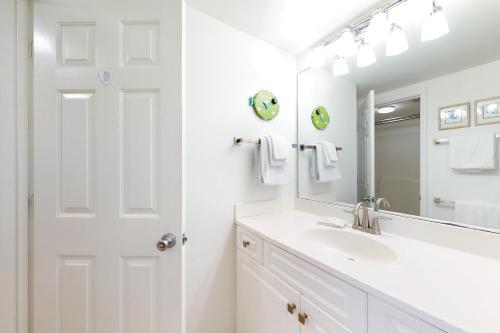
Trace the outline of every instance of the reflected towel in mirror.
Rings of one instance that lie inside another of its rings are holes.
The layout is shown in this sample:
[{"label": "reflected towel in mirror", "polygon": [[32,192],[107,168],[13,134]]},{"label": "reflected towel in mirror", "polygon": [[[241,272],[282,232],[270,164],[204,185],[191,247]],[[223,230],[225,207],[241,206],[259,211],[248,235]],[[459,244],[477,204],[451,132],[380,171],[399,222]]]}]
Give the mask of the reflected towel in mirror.
[{"label": "reflected towel in mirror", "polygon": [[500,229],[500,205],[480,202],[472,202],[457,200],[455,203],[455,221],[461,223],[478,226],[496,229]]},{"label": "reflected towel in mirror", "polygon": [[464,172],[476,172],[496,169],[496,142],[494,133],[488,133],[484,134],[455,137],[449,139],[450,147],[450,168]]},{"label": "reflected towel in mirror", "polygon": [[323,141],[318,143],[318,144],[322,146],[323,152],[323,156],[324,162],[326,166],[332,167],[336,166],[337,161],[338,159],[337,152],[335,144],[332,143],[327,141]]},{"label": "reflected towel in mirror", "polygon": [[324,156],[326,152],[322,144],[316,144],[316,149],[312,150],[312,153],[310,163],[310,173],[312,178],[317,182],[329,182],[341,179],[342,178],[337,162],[335,165],[331,166],[326,165]]}]

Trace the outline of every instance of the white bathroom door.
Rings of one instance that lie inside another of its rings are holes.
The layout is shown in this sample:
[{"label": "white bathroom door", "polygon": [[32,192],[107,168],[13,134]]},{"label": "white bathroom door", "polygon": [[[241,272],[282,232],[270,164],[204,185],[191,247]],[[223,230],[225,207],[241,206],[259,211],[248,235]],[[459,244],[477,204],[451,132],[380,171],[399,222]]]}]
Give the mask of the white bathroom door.
[{"label": "white bathroom door", "polygon": [[362,133],[364,161],[363,169],[364,171],[364,198],[371,203],[374,199],[375,195],[375,94],[372,89],[367,95],[363,105],[363,116]]},{"label": "white bathroom door", "polygon": [[[182,46],[183,0],[34,0],[34,218],[32,231],[33,333],[181,333],[183,329],[182,316],[183,260],[182,227],[183,212],[182,189]],[[167,232],[177,236],[177,244],[169,249],[166,240],[158,250],[157,243]]]}]

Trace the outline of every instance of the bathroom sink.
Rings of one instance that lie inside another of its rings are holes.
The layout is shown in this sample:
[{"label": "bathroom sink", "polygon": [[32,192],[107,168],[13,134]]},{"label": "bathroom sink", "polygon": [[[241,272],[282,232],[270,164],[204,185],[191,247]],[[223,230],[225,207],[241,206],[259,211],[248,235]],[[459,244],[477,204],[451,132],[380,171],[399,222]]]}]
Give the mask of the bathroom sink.
[{"label": "bathroom sink", "polygon": [[313,229],[305,231],[301,236],[303,240],[307,242],[312,246],[317,247],[321,250],[338,253],[344,255],[347,259],[355,261],[358,260],[363,260],[382,263],[386,263],[394,261],[397,257],[396,252],[384,244],[367,236],[360,232],[348,230],[334,229]]}]

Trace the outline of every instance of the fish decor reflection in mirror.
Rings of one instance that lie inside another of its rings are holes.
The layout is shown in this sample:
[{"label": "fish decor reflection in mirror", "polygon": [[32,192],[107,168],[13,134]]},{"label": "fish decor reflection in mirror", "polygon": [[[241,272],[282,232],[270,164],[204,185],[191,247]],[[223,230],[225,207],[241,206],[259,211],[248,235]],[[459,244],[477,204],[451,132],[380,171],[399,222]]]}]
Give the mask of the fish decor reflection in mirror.
[{"label": "fish decor reflection in mirror", "polygon": [[330,122],[330,117],[328,112],[324,106],[319,106],[315,108],[314,109],[311,114],[311,119],[313,126],[319,130],[322,130],[326,128]]},{"label": "fish decor reflection in mirror", "polygon": [[[315,183],[311,178],[307,162],[311,151],[298,151],[298,197],[348,206],[364,200],[373,203],[375,197],[383,197],[389,200],[391,207],[386,209],[393,214],[414,215],[425,221],[450,223],[459,226],[500,233],[500,177],[498,149],[500,132],[500,82],[495,73],[500,73],[500,22],[497,18],[500,8],[500,1],[453,1],[410,0],[386,2],[379,8],[346,24],[347,28],[333,29],[329,37],[319,40],[312,49],[303,53],[298,76],[298,144],[312,145],[325,141],[341,145],[343,150],[338,162],[342,172],[342,179],[328,183]],[[310,111],[319,104],[328,109],[336,121],[321,131],[310,131]],[[464,52],[464,50],[487,50],[489,52]]]}]

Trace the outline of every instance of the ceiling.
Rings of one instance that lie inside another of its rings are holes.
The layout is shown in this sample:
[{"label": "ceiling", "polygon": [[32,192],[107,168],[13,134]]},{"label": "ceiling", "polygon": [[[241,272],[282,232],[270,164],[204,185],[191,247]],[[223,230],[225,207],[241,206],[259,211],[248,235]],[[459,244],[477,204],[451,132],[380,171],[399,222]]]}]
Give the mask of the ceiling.
[{"label": "ceiling", "polygon": [[186,0],[187,4],[229,25],[294,54],[302,52],[332,32],[340,29],[381,2],[381,0],[353,0],[349,1],[343,0]]},{"label": "ceiling", "polygon": [[398,117],[412,116],[420,113],[420,98],[416,98],[414,99],[406,100],[394,103],[389,104],[383,106],[395,106],[395,112],[385,114],[375,113],[375,121],[378,121]]},{"label": "ceiling", "polygon": [[[357,68],[355,56],[347,58],[351,73],[342,77],[358,85],[358,94],[363,95],[372,88],[378,93],[452,73],[500,59],[500,0],[436,0],[442,6],[450,24],[450,34],[437,40],[425,43],[420,42],[421,27],[427,13],[412,10],[403,28],[408,38],[410,50],[398,56],[388,57],[384,54],[385,43],[375,48],[378,61],[367,68]],[[229,25],[290,52],[298,55],[333,33],[338,32],[345,26],[359,21],[380,6],[391,1],[371,0],[306,0],[186,0],[187,4]],[[333,60],[331,56],[324,69],[331,70]],[[421,5],[425,0],[409,0],[411,4]]]}]

